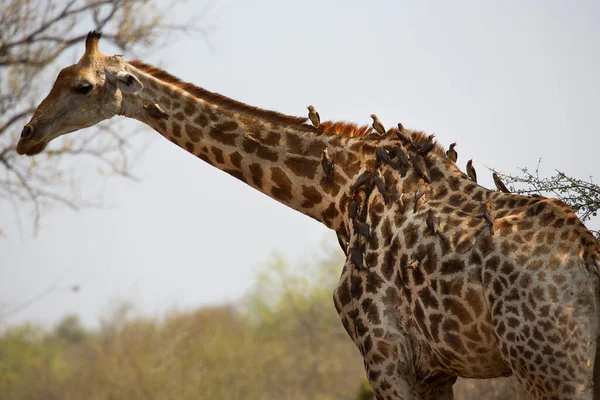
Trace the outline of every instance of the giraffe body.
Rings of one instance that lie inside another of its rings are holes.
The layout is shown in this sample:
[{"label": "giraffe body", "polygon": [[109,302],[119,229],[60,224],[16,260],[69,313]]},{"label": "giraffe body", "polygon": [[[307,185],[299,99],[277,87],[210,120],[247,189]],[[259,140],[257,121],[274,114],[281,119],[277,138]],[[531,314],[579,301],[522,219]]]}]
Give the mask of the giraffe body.
[{"label": "giraffe body", "polygon": [[[477,185],[448,160],[442,148],[434,143],[426,154],[417,154],[427,140],[425,133],[408,131],[401,124],[381,136],[369,134],[371,128],[336,122],[320,122],[318,128],[305,124],[305,119],[258,109],[183,82],[161,70],[138,61],[128,63],[116,56],[110,57],[98,52],[98,34],[89,34],[84,55],[77,64],[65,68],[25,128],[17,147],[18,154],[36,155],[54,138],[120,114],[146,123],[175,144],[234,177],[335,230],[348,254],[333,301],[346,330],[363,356],[367,375],[379,399],[450,399],[456,377],[489,378],[514,374],[535,399],[600,399],[600,385],[594,385],[594,375],[600,374],[600,367],[595,367],[599,317],[599,244],[569,208],[560,201],[495,192]],[[406,145],[395,163],[379,163],[376,150],[382,155],[397,153],[398,138]],[[329,177],[320,161],[326,152],[334,167]],[[493,205],[494,218],[484,218],[486,204]],[[427,217],[435,223],[435,230],[427,227]],[[409,198],[415,203],[404,207]]]},{"label": "giraffe body", "polygon": [[[373,236],[368,243],[365,258],[366,268],[358,269],[346,262],[333,300],[348,333],[363,355],[368,377],[380,398],[451,398],[451,387],[457,377],[484,379],[514,374],[534,398],[592,398],[593,369],[598,333],[598,244],[568,207],[560,201],[502,194],[482,188],[463,175],[453,179],[432,180],[433,192],[416,213],[398,211],[400,204],[387,207],[373,192],[368,221]],[[427,228],[426,220],[429,209],[441,216],[441,229],[449,240],[445,242]],[[495,236],[491,233],[482,213],[487,202],[495,204]],[[356,235],[351,234],[350,247]],[[444,199],[436,196],[447,192]]]}]

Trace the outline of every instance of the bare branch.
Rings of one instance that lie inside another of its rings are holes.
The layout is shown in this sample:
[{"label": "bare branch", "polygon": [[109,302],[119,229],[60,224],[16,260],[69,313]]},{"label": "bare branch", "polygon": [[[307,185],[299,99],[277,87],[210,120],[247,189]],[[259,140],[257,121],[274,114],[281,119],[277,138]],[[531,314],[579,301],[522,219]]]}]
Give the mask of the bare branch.
[{"label": "bare branch", "polygon": [[[102,180],[110,176],[118,176],[138,182],[132,170],[141,143],[131,143],[132,136],[102,123],[86,135],[62,137],[52,147],[37,157],[21,157],[16,154],[16,146],[20,133],[20,122],[33,113],[40,98],[39,88],[46,87],[60,66],[53,64],[58,59],[78,57],[75,47],[82,45],[89,29],[81,29],[81,21],[90,21],[94,29],[103,31],[103,40],[111,43],[123,51],[135,44],[137,50],[154,48],[171,33],[178,34],[201,33],[208,43],[208,28],[199,24],[200,18],[191,19],[188,24],[168,20],[166,11],[159,8],[156,0],[28,0],[5,0],[0,15],[0,171],[4,171],[0,185],[0,202],[9,202],[15,209],[18,222],[22,210],[32,211],[36,231],[44,208],[56,204],[75,210],[85,207],[99,207],[103,203],[90,200],[98,190],[84,190],[85,196],[79,196],[78,189],[84,181],[79,175],[81,171],[96,168]],[[175,0],[167,6],[168,11],[182,2]]]},{"label": "bare branch", "polygon": [[[539,171],[541,159],[537,163],[536,169],[532,172],[525,168],[519,168],[521,175],[514,175],[498,173],[513,192],[521,194],[536,194],[555,197],[569,205],[579,216],[583,222],[587,222],[592,218],[597,216],[600,209],[600,186],[593,183],[592,176],[588,181],[568,176],[561,171],[555,170],[556,174],[549,177],[541,177]],[[599,238],[600,237],[599,231],[591,231]]]},{"label": "bare branch", "polygon": [[35,111],[35,108],[31,107],[31,108],[26,109],[14,115],[5,123],[1,126],[0,127],[0,135],[1,135],[9,128],[15,123],[19,121],[21,119],[31,114]]},{"label": "bare branch", "polygon": [[106,4],[112,3],[112,0],[105,0],[93,2],[76,9],[70,9],[73,4],[77,2],[77,0],[70,0],[59,14],[47,22],[43,24],[23,38],[10,43],[7,43],[0,47],[0,55],[13,47],[29,43],[31,43],[36,40],[36,36],[63,20],[70,15],[80,14],[90,9]]}]

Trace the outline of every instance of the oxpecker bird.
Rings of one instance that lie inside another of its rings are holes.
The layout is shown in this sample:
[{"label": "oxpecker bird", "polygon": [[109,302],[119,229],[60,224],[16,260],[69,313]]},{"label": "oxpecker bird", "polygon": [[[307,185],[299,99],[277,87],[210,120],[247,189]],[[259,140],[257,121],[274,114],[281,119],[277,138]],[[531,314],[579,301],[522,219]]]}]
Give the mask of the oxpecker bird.
[{"label": "oxpecker bird", "polygon": [[490,235],[494,235],[494,230],[493,226],[495,219],[495,209],[494,205],[491,200],[485,204],[483,215],[484,220],[488,223],[490,230]]},{"label": "oxpecker bird", "polygon": [[416,156],[412,158],[413,162],[413,164],[417,172],[427,183],[431,183],[431,179],[424,159],[421,155],[417,154]]},{"label": "oxpecker bird", "polygon": [[475,169],[472,164],[472,159],[468,161],[466,167],[467,174],[471,180],[472,180],[477,183],[477,177]]},{"label": "oxpecker bird", "polygon": [[403,198],[403,191],[402,184],[400,180],[400,177],[398,177],[395,183],[392,185],[391,192],[392,201],[396,203],[399,203],[399,208],[401,213],[404,213],[405,209],[405,206]]},{"label": "oxpecker bird", "polygon": [[348,251],[347,246],[348,248],[347,238],[341,233],[339,228],[335,230],[338,241],[339,244],[341,248],[345,255],[348,255]]},{"label": "oxpecker bird", "polygon": [[433,234],[436,234],[443,240],[447,239],[445,237],[439,229],[440,225],[440,221],[438,217],[434,213],[433,209],[429,208],[428,215],[426,219],[426,223],[429,229]]},{"label": "oxpecker bird", "polygon": [[368,223],[362,222],[355,218],[353,221],[354,227],[356,231],[367,239],[371,239],[371,234],[370,227]]},{"label": "oxpecker bird", "polygon": [[385,128],[384,127],[376,115],[377,114],[371,114],[371,117],[373,120],[372,126],[375,131],[381,135],[385,134],[386,132]]},{"label": "oxpecker bird", "polygon": [[360,268],[364,267],[363,256],[364,246],[360,246],[358,247],[352,247],[350,250],[350,260],[353,265]]},{"label": "oxpecker bird", "polygon": [[413,211],[415,214],[418,210],[418,204],[420,199],[424,196],[426,192],[426,188],[425,185],[420,185],[415,193],[413,200]]},{"label": "oxpecker bird", "polygon": [[356,198],[356,194],[353,194],[351,199],[349,200],[348,205],[348,214],[351,219],[355,219],[358,215],[359,209],[359,202]]},{"label": "oxpecker bird", "polygon": [[502,181],[499,176],[496,172],[493,172],[493,180],[497,189],[502,192],[506,193],[510,193],[510,192]]},{"label": "oxpecker bird", "polygon": [[380,162],[384,162],[392,167],[392,168],[397,169],[398,167],[394,161],[391,158],[387,150],[383,147],[378,147],[375,149],[377,161]]},{"label": "oxpecker bird", "polygon": [[319,114],[312,105],[310,105],[306,107],[309,111],[309,112],[308,116],[310,120],[315,128],[318,128],[320,124],[320,118]]},{"label": "oxpecker bird", "polygon": [[352,191],[354,192],[362,186],[367,184],[367,190],[370,190],[373,176],[373,169],[369,169],[364,172],[360,175],[352,186]]},{"label": "oxpecker bird", "polygon": [[434,139],[436,134],[432,134],[428,136],[427,141],[422,144],[418,150],[419,154],[426,155],[434,148],[435,144]]},{"label": "oxpecker bird", "polygon": [[401,175],[402,177],[406,176],[407,173],[410,166],[410,158],[406,149],[401,143],[397,143],[395,150],[396,150],[396,156],[398,160],[397,163],[399,164]]},{"label": "oxpecker bird", "polygon": [[407,166],[410,160],[410,158],[406,149],[400,142],[396,146],[396,155],[398,159],[399,164],[402,165]]},{"label": "oxpecker bird", "polygon": [[409,144],[416,148],[417,147],[413,140],[408,136],[407,137],[406,131],[402,123],[398,123],[398,128],[397,135],[400,140],[404,145]]},{"label": "oxpecker bird", "polygon": [[376,187],[383,197],[384,202],[386,205],[389,203],[389,199],[385,185],[385,180],[379,168],[378,167],[375,171],[374,180]]},{"label": "oxpecker bird", "polygon": [[455,146],[458,144],[455,142],[453,143],[451,143],[448,150],[446,151],[446,155],[447,159],[455,163],[457,162],[458,155],[455,149]]},{"label": "oxpecker bird", "polygon": [[330,157],[327,148],[325,148],[322,153],[321,165],[329,183],[332,188],[334,184],[333,182],[333,178],[334,162]]}]

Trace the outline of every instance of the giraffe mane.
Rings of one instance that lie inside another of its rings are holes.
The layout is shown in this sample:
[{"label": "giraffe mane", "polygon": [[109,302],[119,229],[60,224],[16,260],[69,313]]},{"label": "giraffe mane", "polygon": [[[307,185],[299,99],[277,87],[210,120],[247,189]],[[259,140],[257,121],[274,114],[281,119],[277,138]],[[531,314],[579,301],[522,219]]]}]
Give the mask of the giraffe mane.
[{"label": "giraffe mane", "polygon": [[205,89],[199,87],[193,84],[185,82],[171,74],[161,69],[145,63],[139,60],[134,60],[129,62],[130,65],[162,81],[185,91],[192,95],[207,101],[208,102],[235,112],[250,116],[255,116],[273,123],[292,125],[304,125],[308,117],[297,117],[248,105],[244,103]]},{"label": "giraffe mane", "polygon": [[[429,135],[423,131],[419,131],[407,130],[414,142],[419,145],[425,143],[427,140]],[[431,151],[439,154],[444,157],[446,157],[446,150],[443,145],[438,142],[440,141],[434,140],[434,147]],[[398,130],[397,128],[393,128],[393,133],[394,137],[397,134]]]},{"label": "giraffe mane", "polygon": [[[353,123],[341,121],[327,121],[320,124],[319,129],[315,132],[322,132],[323,134],[342,135],[352,137],[364,137],[371,140],[392,139],[397,137],[398,128],[394,127],[390,129],[383,135],[375,135],[370,133],[374,130],[371,125],[364,125],[360,126]],[[405,129],[406,132],[417,145],[427,142],[428,136],[425,132]],[[445,156],[445,149],[438,141],[434,141],[435,145],[432,151],[444,156]]]},{"label": "giraffe mane", "polygon": [[[343,121],[327,121],[320,124],[318,129],[305,123],[308,117],[297,117],[248,105],[220,94],[206,90],[195,85],[184,81],[166,71],[137,59],[128,62],[131,66],[160,80],[208,102],[235,112],[250,116],[254,116],[275,123],[296,126],[306,131],[318,134],[341,135],[349,137],[363,137],[374,140],[396,137],[398,129],[394,127],[384,135],[371,135],[372,129],[371,125],[359,125]],[[423,143],[427,140],[427,136],[424,132],[407,130],[417,145]],[[445,156],[445,150],[437,141],[433,151]]]}]

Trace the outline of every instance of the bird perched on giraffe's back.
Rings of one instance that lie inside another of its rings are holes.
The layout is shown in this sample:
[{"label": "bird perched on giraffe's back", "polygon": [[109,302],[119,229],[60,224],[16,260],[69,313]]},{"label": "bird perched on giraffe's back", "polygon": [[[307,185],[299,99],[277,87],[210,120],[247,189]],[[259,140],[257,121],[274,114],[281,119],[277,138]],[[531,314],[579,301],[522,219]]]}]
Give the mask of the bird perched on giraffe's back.
[{"label": "bird perched on giraffe's back", "polygon": [[510,193],[510,191],[505,185],[502,181],[498,174],[495,172],[494,171],[492,175],[496,188],[500,191],[506,193]]},{"label": "bird perched on giraffe's back", "polygon": [[493,227],[495,219],[495,209],[494,205],[492,201],[489,201],[485,204],[484,208],[483,217],[488,224],[491,236],[492,235],[494,235],[494,229]]},{"label": "bird perched on giraffe's back", "polygon": [[376,168],[374,172],[374,182],[378,190],[382,196],[385,204],[389,204],[389,198],[387,194],[387,188],[386,190],[385,180],[380,169]]},{"label": "bird perched on giraffe's back", "polygon": [[333,172],[335,163],[334,162],[330,157],[327,147],[322,152],[321,164],[325,175],[331,187],[335,186],[334,185],[333,179]]},{"label": "bird perched on giraffe's back", "polygon": [[431,183],[431,178],[424,159],[420,154],[418,154],[412,158],[413,164],[414,167],[417,172],[427,183]]},{"label": "bird perched on giraffe's back", "polygon": [[475,182],[477,182],[477,176],[476,171],[473,165],[473,161],[472,159],[467,162],[466,170],[469,177],[469,178]]},{"label": "bird perched on giraffe's back", "polygon": [[434,134],[430,134],[427,138],[427,140],[422,144],[421,144],[419,149],[418,150],[419,153],[423,155],[427,155],[435,146],[435,142],[434,140],[436,135]]},{"label": "bird perched on giraffe's back", "polygon": [[320,118],[319,114],[315,109],[313,105],[306,106],[309,111],[308,117],[315,128],[318,128],[320,125]]},{"label": "bird perched on giraffe's back", "polygon": [[454,142],[450,144],[449,148],[446,152],[446,156],[448,159],[449,160],[455,163],[456,163],[458,158],[458,154],[456,150],[455,151],[455,147],[457,144],[458,143]]},{"label": "bird perched on giraffe's back", "polygon": [[384,135],[386,132],[386,131],[383,125],[380,121],[376,114],[372,113],[374,114],[371,114],[371,117],[373,120],[372,126],[375,131],[380,135]]}]

